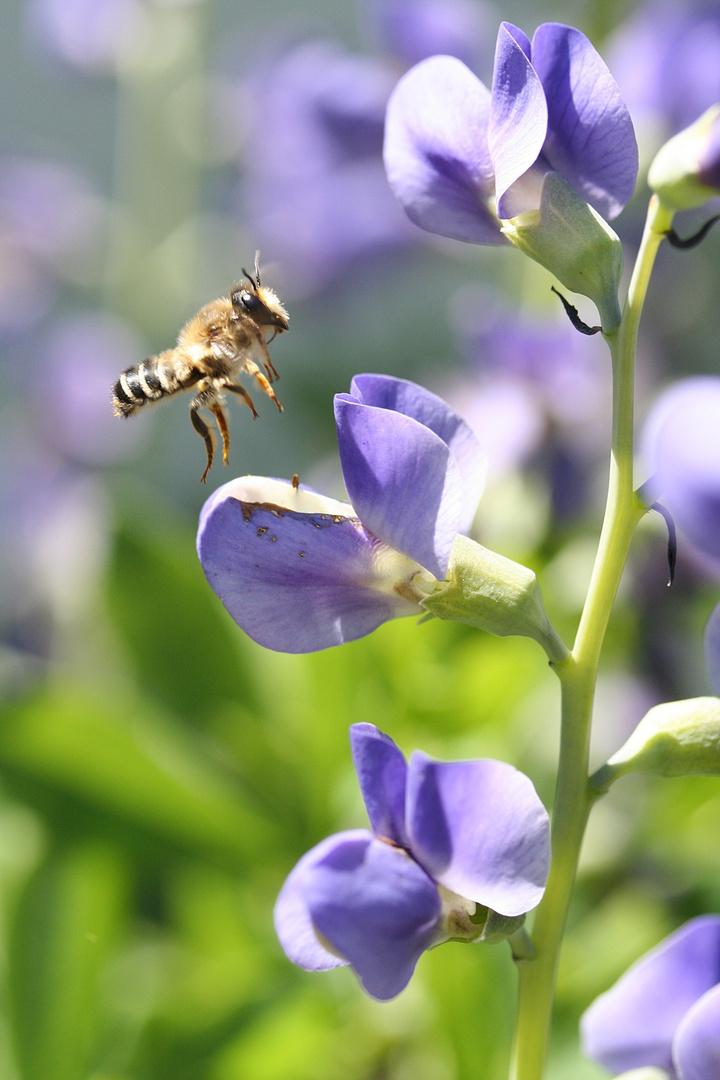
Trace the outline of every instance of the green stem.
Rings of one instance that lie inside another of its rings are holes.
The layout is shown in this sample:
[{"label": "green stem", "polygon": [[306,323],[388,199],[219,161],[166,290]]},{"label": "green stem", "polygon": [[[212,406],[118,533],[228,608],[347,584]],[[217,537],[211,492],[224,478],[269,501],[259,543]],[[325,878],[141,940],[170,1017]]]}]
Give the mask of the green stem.
[{"label": "green stem", "polygon": [[635,528],[644,511],[633,491],[633,433],[635,356],[638,325],[658,247],[672,221],[672,214],[655,197],[651,198],[645,230],[635,266],[620,327],[607,336],[613,363],[613,406],[612,445],[607,503],[596,559],[573,650],[566,662],[554,665],[561,682],[562,696],[561,742],[552,831],[552,863],[545,895],[537,910],[533,930],[536,959],[519,963],[519,1004],[510,1080],[542,1080],[547,1052],[559,954],[587,818],[595,796],[588,784],[588,752],[594,694],[602,644]]}]

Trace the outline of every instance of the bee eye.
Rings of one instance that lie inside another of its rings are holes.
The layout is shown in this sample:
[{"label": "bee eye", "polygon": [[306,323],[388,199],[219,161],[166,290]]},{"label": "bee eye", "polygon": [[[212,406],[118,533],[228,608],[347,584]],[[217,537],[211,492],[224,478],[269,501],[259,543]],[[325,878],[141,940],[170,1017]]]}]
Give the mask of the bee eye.
[{"label": "bee eye", "polygon": [[255,313],[264,306],[257,296],[246,290],[241,290],[233,294],[232,301],[235,306],[240,306],[250,313]]}]

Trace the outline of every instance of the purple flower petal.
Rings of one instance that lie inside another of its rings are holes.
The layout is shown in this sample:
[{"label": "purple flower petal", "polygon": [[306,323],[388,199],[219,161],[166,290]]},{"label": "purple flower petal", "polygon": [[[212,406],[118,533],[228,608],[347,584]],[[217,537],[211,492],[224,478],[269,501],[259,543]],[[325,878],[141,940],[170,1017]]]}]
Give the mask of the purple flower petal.
[{"label": "purple flower petal", "polygon": [[391,95],[386,116],[384,159],[390,187],[412,221],[426,230],[467,242],[493,244],[505,243],[496,217],[487,204],[493,195],[493,168],[487,144],[487,130],[490,102],[489,91],[460,60],[447,56],[436,56],[423,61],[404,75]]},{"label": "purple flower petal", "polygon": [[499,29],[496,48],[488,138],[495,174],[495,190],[498,216],[505,219],[529,207],[511,207],[503,197],[513,183],[531,168],[540,155],[547,131],[548,109],[541,83],[528,56],[527,39],[523,33],[509,23],[502,23]]},{"label": "purple flower petal", "polygon": [[633,125],[617,84],[602,59],[586,36],[574,28],[557,23],[544,23],[536,30],[532,44],[532,62],[542,84],[548,107],[548,128],[543,153],[552,166],[593,206],[608,219],[615,217],[632,196],[638,171],[638,152]]},{"label": "purple flower petal", "polygon": [[404,756],[392,739],[370,723],[358,723],[350,727],[350,738],[353,760],[360,787],[373,831],[377,837],[389,839],[403,847],[407,846],[404,823],[407,767]]},{"label": "purple flower petal", "polygon": [[718,604],[713,611],[705,628],[704,641],[706,664],[711,684],[716,694],[720,695],[720,604]]},{"label": "purple flower petal", "polygon": [[302,889],[314,926],[337,952],[348,959],[368,993],[379,1000],[387,1000],[397,995],[407,984],[421,955],[435,940],[441,912],[441,901],[436,885],[403,850],[358,832],[339,834],[305,876]]},{"label": "purple flower petal", "polygon": [[674,1062],[681,1080],[716,1080],[720,1075],[720,984],[702,996],[690,1010],[681,1023],[676,1034],[673,1047]]},{"label": "purple flower petal", "polygon": [[467,531],[472,523],[484,486],[487,470],[487,458],[473,430],[443,399],[411,381],[383,375],[361,374],[352,379],[350,394],[364,404],[396,411],[413,418],[438,435],[451,451],[460,471],[462,486],[463,509],[459,526],[460,531]]},{"label": "purple flower petal", "polygon": [[699,158],[697,166],[699,182],[710,188],[720,189],[720,114],[716,115],[706,136]]},{"label": "purple flower petal", "polygon": [[652,490],[672,514],[678,526],[698,549],[716,561],[720,561],[720,378],[713,375],[682,380],[667,390],[657,401],[647,419],[643,434],[644,459],[655,474],[651,482]]},{"label": "purple flower petal", "polygon": [[314,847],[301,858],[284,883],[275,905],[274,922],[276,933],[284,951],[291,961],[309,971],[320,971],[348,965],[347,960],[332,953],[321,944],[314,929],[305,894],[304,885],[317,863],[321,862],[327,853],[335,849],[339,836],[370,837],[369,833],[359,830],[353,833],[347,833],[329,837]]},{"label": "purple flower petal", "polygon": [[706,916],[692,920],[633,965],[609,991],[599,997],[584,1014],[581,1024],[584,1053],[616,1074],[643,1066],[655,1066],[673,1073],[671,1047],[675,1032],[683,1017],[697,1000],[720,981],[720,916]]},{"label": "purple flower petal", "polygon": [[224,485],[207,501],[201,515],[197,550],[208,580],[237,624],[256,642],[274,650],[294,653],[319,650],[364,636],[388,619],[419,612],[416,604],[396,592],[397,581],[412,577],[420,568],[387,547],[361,525],[350,506],[301,489],[296,491],[290,483],[248,476]]},{"label": "purple flower petal", "polygon": [[446,444],[436,435],[417,421],[400,413],[361,404],[347,394],[335,396],[335,414],[341,463],[346,487],[356,511],[365,526],[384,542],[424,567],[441,580],[445,577],[452,545],[459,529],[462,506],[461,480],[458,467]]},{"label": "purple flower petal", "polygon": [[548,816],[529,779],[510,765],[490,760],[445,763],[434,761],[416,750],[409,763],[406,819],[411,850],[420,863],[441,885],[507,916],[528,912],[541,900],[549,868],[550,849]]}]

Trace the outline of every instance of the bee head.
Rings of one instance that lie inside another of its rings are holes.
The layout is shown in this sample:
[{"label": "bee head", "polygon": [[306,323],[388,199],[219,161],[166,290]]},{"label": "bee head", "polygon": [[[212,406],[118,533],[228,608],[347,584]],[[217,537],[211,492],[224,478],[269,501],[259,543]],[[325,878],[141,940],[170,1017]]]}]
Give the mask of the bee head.
[{"label": "bee head", "polygon": [[288,329],[288,314],[273,290],[262,285],[259,270],[259,252],[256,251],[254,276],[243,268],[247,284],[234,285],[230,295],[231,302],[235,310],[251,317],[256,323],[274,328],[275,332],[280,332]]}]

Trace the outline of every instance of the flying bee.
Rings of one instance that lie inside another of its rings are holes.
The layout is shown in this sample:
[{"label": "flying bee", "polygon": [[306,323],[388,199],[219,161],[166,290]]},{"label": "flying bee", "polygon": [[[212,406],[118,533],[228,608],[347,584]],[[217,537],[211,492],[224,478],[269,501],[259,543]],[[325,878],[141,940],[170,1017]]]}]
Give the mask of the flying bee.
[{"label": "flying bee", "polygon": [[123,372],[113,387],[112,399],[115,415],[127,417],[147,403],[192,388],[196,391],[190,403],[190,417],[194,429],[204,440],[208,462],[200,480],[205,482],[214,458],[213,435],[199,411],[205,407],[215,416],[222,441],[224,465],[228,462],[229,436],[224,391],[235,393],[252,412],[254,417],[258,415],[251,396],[238,380],[243,373],[252,376],[262,391],[283,411],[270,383],[279,378],[270,358],[268,345],[278,333],[288,329],[288,314],[273,290],[261,283],[258,263],[259,253],[255,255],[254,276],[243,269],[245,281],[232,287],[229,298],[220,298],[205,305],[181,330],[175,347],[164,351]]}]

